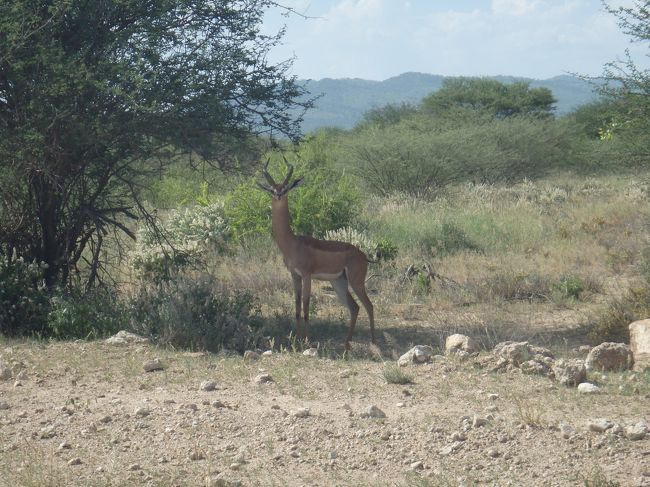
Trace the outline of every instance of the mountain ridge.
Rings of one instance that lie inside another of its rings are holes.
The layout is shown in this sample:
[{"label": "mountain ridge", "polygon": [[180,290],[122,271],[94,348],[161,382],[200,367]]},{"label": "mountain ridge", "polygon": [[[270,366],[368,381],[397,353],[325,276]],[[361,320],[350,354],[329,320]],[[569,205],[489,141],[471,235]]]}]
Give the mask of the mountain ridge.
[{"label": "mountain ridge", "polygon": [[[354,127],[368,110],[389,104],[412,103],[416,104],[424,97],[440,88],[445,78],[453,77],[417,72],[405,72],[382,81],[353,78],[323,78],[319,80],[299,80],[306,88],[310,96],[323,95],[315,101],[315,107],[305,114],[302,126],[303,132],[308,133],[323,127],[333,127],[348,129]],[[593,101],[597,98],[592,84],[573,75],[563,74],[542,80],[522,77],[502,75],[485,77],[507,83],[518,81],[530,82],[531,87],[545,87],[550,89],[557,100],[555,112],[559,117],[584,104]]]}]

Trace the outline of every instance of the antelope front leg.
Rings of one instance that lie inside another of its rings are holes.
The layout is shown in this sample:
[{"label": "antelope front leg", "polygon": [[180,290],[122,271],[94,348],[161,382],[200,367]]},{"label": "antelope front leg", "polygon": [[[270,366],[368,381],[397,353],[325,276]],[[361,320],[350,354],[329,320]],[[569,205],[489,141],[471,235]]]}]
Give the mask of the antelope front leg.
[{"label": "antelope front leg", "polygon": [[300,338],[300,320],[301,312],[302,290],[302,278],[297,274],[291,273],[292,277],[294,290],[295,300],[295,306],[296,328],[296,335],[299,340]]},{"label": "antelope front leg", "polygon": [[302,299],[305,331],[304,338],[307,342],[309,339],[309,306],[311,286],[311,275],[307,275],[303,276],[302,281]]}]

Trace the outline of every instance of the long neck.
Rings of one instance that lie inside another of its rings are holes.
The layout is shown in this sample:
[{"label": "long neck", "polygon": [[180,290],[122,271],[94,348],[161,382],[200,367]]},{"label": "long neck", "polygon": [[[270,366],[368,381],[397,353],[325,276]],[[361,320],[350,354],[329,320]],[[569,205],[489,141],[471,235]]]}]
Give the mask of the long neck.
[{"label": "long neck", "polygon": [[288,249],[295,236],[291,230],[289,223],[290,217],[289,218],[288,200],[286,195],[279,200],[273,199],[272,202],[272,231],[273,237],[281,251],[285,254]]}]

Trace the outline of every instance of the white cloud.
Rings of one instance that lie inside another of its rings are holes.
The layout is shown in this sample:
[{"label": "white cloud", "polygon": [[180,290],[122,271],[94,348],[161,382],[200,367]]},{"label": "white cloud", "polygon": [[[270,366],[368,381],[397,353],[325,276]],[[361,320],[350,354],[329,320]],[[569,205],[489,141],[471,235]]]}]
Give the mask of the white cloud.
[{"label": "white cloud", "polygon": [[540,2],[536,0],[492,0],[491,5],[492,12],[498,15],[504,15],[521,16],[526,15],[534,11]]}]

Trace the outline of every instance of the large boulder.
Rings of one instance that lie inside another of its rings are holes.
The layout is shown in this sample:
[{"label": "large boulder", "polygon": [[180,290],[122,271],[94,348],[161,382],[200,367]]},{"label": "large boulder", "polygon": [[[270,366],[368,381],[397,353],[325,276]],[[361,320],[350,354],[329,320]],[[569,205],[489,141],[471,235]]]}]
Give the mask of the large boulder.
[{"label": "large boulder", "polygon": [[644,319],[646,320],[635,321],[629,325],[630,339],[630,348],[633,358],[634,366],[634,370],[643,371],[650,368],[650,319]]},{"label": "large boulder", "polygon": [[465,352],[469,354],[475,353],[479,351],[479,346],[477,342],[470,337],[460,334],[453,334],[446,338],[445,347],[445,354],[450,355],[456,354],[459,352]]},{"label": "large boulder", "polygon": [[432,347],[423,345],[416,345],[398,359],[398,366],[406,366],[410,364],[419,364],[429,362],[431,361],[434,353]]},{"label": "large boulder", "polygon": [[632,364],[632,356],[629,346],[623,343],[604,342],[592,349],[588,355],[585,363],[587,370],[604,371],[613,371],[626,370],[630,368]]}]

